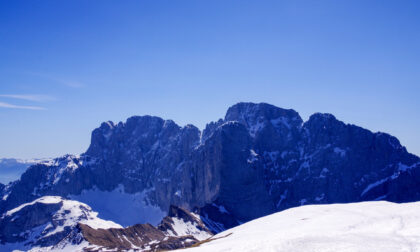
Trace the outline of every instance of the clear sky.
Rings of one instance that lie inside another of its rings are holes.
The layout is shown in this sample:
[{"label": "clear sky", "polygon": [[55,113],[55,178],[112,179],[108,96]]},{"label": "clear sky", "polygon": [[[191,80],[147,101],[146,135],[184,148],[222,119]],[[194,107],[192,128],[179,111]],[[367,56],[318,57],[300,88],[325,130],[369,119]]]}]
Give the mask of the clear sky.
[{"label": "clear sky", "polygon": [[420,1],[355,0],[349,1],[294,1],[166,0],[113,1],[77,0],[32,0],[24,1],[0,1],[0,157],[36,158],[54,157],[68,153],[78,154],[84,152],[89,144],[91,131],[103,121],[125,121],[128,116],[150,114],[173,120],[181,125],[191,123],[202,129],[207,122],[223,117],[228,107],[239,101],[266,102],[285,108],[293,108],[306,120],[313,112],[329,112],[344,122],[395,135],[410,152],[420,155]]}]

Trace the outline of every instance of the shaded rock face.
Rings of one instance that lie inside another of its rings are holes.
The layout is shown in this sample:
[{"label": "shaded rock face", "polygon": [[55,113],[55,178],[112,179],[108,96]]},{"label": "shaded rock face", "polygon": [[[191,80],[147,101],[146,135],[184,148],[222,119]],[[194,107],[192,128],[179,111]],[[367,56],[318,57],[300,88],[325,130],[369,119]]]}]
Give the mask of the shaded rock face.
[{"label": "shaded rock face", "polygon": [[[6,241],[12,243],[26,241],[33,229],[37,227],[45,224],[52,223],[52,216],[62,207],[62,203],[60,202],[54,204],[48,204],[36,203],[30,206],[23,208],[18,214],[6,215],[0,220],[0,241]],[[40,238],[35,241],[34,244],[40,244],[48,246],[54,244],[48,244],[49,239]]]},{"label": "shaded rock face", "polygon": [[0,184],[0,198],[1,196],[1,199],[4,194],[5,190],[3,189],[5,189],[5,185],[1,183]]},{"label": "shaded rock face", "polygon": [[166,236],[192,236],[198,241],[203,240],[208,238],[214,234],[211,230],[208,229],[206,225],[202,220],[199,215],[195,214],[184,209],[176,206],[171,205],[169,209],[168,215],[164,218],[158,226],[158,229],[162,231]]},{"label": "shaded rock face", "polygon": [[216,201],[215,203],[207,204],[203,207],[196,209],[195,212],[199,215],[201,220],[204,224],[208,230],[215,234],[219,233],[225,230],[232,228],[241,224],[237,219],[232,213],[228,212],[224,206],[220,205]]},{"label": "shaded rock face", "polygon": [[106,122],[93,131],[90,148],[79,157],[69,155],[48,163],[34,165],[23,174],[20,180],[6,186],[1,192],[0,213],[44,195],[79,195],[82,191],[94,188],[104,191],[110,191],[122,185],[127,193],[147,192],[147,203],[158,206],[167,213],[171,204],[191,210],[196,207],[203,208],[202,212],[217,219],[207,221],[219,227],[230,226],[281,210],[305,204],[352,202],[381,199],[398,202],[416,201],[420,199],[420,159],[406,151],[396,138],[384,133],[373,133],[365,129],[339,121],[332,114],[313,114],[307,122],[303,122],[298,113],[293,110],[278,108],[269,104],[240,103],[229,108],[224,119],[208,124],[202,133],[191,124],[181,128],[172,121],[150,116],[132,117],[123,123]]},{"label": "shaded rock face", "polygon": [[[395,137],[382,133],[373,133],[359,127],[342,123],[329,114],[315,114],[306,122],[302,126],[302,139],[297,143],[296,147],[278,151],[279,157],[272,153],[262,152],[269,165],[266,169],[266,177],[271,179],[270,188],[273,195],[278,195],[277,207],[279,210],[299,205],[315,203],[339,203],[381,199],[399,202],[414,201],[419,199],[418,183],[418,172],[420,167],[419,158],[408,153]],[[410,183],[414,190],[408,193],[404,192],[405,183]]]},{"label": "shaded rock face", "polygon": [[252,140],[245,126],[239,123],[230,123],[221,127],[217,137],[221,140],[222,161],[220,165],[220,176],[218,201],[222,205],[227,206],[231,212],[241,220],[248,220],[260,216],[267,215],[275,210],[273,203],[266,191],[264,180],[264,171],[262,168],[262,163],[252,161],[253,155],[252,144]]}]

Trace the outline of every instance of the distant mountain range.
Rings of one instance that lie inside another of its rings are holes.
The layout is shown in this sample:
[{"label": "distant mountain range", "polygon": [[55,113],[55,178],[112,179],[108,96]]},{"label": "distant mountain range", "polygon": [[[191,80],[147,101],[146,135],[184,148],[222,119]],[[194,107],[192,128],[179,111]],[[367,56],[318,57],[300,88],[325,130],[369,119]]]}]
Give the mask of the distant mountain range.
[{"label": "distant mountain range", "polygon": [[20,177],[25,171],[28,167],[34,164],[42,162],[48,161],[48,159],[23,159],[5,158],[1,158],[0,161],[0,183],[6,184],[12,181],[19,179]]},{"label": "distant mountain range", "polygon": [[[396,202],[411,202],[420,200],[420,158],[406,151],[396,138],[385,133],[373,133],[357,126],[343,123],[330,114],[317,113],[304,122],[296,111],[262,103],[239,103],[229,108],[224,119],[209,123],[202,132],[193,125],[179,126],[173,121],[151,116],[134,116],[121,123],[106,122],[93,131],[90,145],[87,151],[79,156],[68,155],[46,162],[35,164],[28,168],[19,180],[0,186],[0,211],[3,223],[12,221],[7,212],[48,196],[60,196],[62,201],[78,202],[98,213],[97,218],[126,227],[148,222],[158,227],[162,219],[170,212],[171,206],[177,206],[199,219],[202,223],[192,221],[180,224],[183,228],[204,225],[208,232],[214,234],[248,221],[286,209],[302,205],[340,203],[380,200]],[[0,243],[25,244],[25,248],[37,246],[55,246],[61,239],[52,237],[49,243],[38,243],[29,235],[10,237],[4,228],[0,233]],[[69,241],[62,246],[78,244],[112,247],[108,244],[93,242],[85,235],[88,229],[89,223],[82,223],[79,229],[69,228],[60,229],[66,237],[76,229],[79,239]],[[22,230],[23,234],[37,233],[31,229],[44,230],[62,207],[57,207],[46,214],[45,222],[26,224],[32,231]],[[167,232],[154,245],[169,239],[175,241],[169,246],[184,247],[197,241],[181,241]],[[132,241],[123,245],[145,249],[148,245]],[[117,231],[122,235],[127,231]],[[104,231],[101,235],[110,236]]]}]

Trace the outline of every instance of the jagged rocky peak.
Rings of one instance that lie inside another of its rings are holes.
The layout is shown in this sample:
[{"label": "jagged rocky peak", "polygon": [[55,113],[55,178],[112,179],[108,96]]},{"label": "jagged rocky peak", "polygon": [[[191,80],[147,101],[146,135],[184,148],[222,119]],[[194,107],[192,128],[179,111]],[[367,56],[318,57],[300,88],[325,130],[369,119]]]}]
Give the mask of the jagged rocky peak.
[{"label": "jagged rocky peak", "polygon": [[214,132],[219,126],[223,124],[224,120],[223,119],[219,119],[219,120],[215,122],[211,122],[207,124],[206,125],[206,126],[202,133],[202,142],[205,142]]},{"label": "jagged rocky peak", "polygon": [[310,131],[312,133],[323,133],[323,134],[327,133],[331,135],[335,135],[351,133],[347,131],[351,128],[354,128],[355,133],[367,134],[372,132],[357,126],[349,124],[345,124],[345,123],[337,119],[334,115],[327,113],[315,113],[310,116],[309,120],[304,123],[303,128]]},{"label": "jagged rocky peak", "polygon": [[250,134],[253,135],[257,134],[260,129],[267,126],[267,125],[271,125],[277,128],[285,128],[289,129],[299,127],[301,126],[303,121],[297,112],[291,109],[283,109],[269,104],[263,103],[239,103],[229,108],[225,116],[225,121],[237,121],[243,124],[250,130]]},{"label": "jagged rocky peak", "polygon": [[328,122],[328,121],[332,122],[337,121],[336,117],[333,115],[329,113],[322,113],[318,112],[313,114],[312,114],[309,119],[309,121],[317,121]]},{"label": "jagged rocky peak", "polygon": [[109,121],[102,123],[100,127],[96,129],[92,132],[91,143],[86,153],[87,155],[94,156],[103,155],[104,150],[117,147],[131,147],[134,145],[141,145],[142,150],[148,150],[152,148],[157,141],[164,143],[174,140],[180,134],[184,137],[188,138],[190,144],[198,142],[200,137],[200,132],[198,128],[192,125],[188,125],[182,128],[173,121],[171,120],[165,120],[159,117],[145,115],[147,116],[134,116],[127,119],[125,123],[121,122],[117,124]]},{"label": "jagged rocky peak", "polygon": [[382,154],[396,151],[397,152],[402,152],[406,153],[406,149],[402,146],[397,138],[386,133],[379,132],[375,133],[363,128],[351,124],[347,124],[335,118],[334,115],[326,113],[316,113],[309,117],[308,121],[304,123],[303,128],[308,135],[306,135],[311,143],[317,147],[330,145],[331,146],[337,146],[352,147],[354,150],[359,151],[381,152]]},{"label": "jagged rocky peak", "polygon": [[[354,129],[350,127],[344,123],[336,119],[332,114],[324,113],[316,113],[311,115],[308,121],[305,122],[303,126],[304,131],[303,132],[309,141],[317,146],[324,146],[328,144],[336,144],[341,141],[349,141],[343,138],[348,138],[353,135],[352,131],[356,130],[355,133],[363,133],[364,129],[360,128]],[[368,134],[368,131],[364,132]]]}]

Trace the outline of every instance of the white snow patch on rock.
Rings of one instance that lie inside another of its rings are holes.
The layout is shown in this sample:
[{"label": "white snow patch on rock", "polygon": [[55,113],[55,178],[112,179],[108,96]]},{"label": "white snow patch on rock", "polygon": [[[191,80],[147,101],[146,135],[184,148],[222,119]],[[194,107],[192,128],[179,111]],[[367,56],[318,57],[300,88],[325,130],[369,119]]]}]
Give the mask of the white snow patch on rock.
[{"label": "white snow patch on rock", "polygon": [[370,184],[365,188],[361,194],[362,197],[364,195],[372,189],[388,181],[393,180],[398,178],[401,173],[401,172],[405,172],[415,167],[420,164],[420,163],[415,163],[410,166],[400,163],[398,163],[398,170],[395,172],[390,176],[379,180]]},{"label": "white snow patch on rock", "polygon": [[19,206],[11,210],[7,211],[5,215],[8,216],[10,216],[19,211],[25,207],[30,205],[34,205],[35,203],[50,204],[56,204],[64,200],[61,197],[57,196],[44,196],[46,197],[39,198],[29,203],[26,203]]},{"label": "white snow patch on rock", "polygon": [[123,186],[121,185],[112,191],[101,191],[97,189],[85,190],[79,195],[73,195],[69,198],[88,204],[93,210],[99,213],[98,217],[104,219],[111,220],[125,227],[128,226],[141,223],[149,223],[156,226],[167,214],[157,206],[147,203],[147,191],[139,192],[134,194],[126,193]]},{"label": "white snow patch on rock", "polygon": [[336,147],[332,150],[334,150],[334,154],[335,153],[341,156],[341,157],[345,157],[346,153],[346,150],[342,149],[338,147]]},{"label": "white snow patch on rock", "polygon": [[291,129],[291,126],[288,119],[285,117],[281,117],[274,119],[270,120],[270,122],[271,122],[273,126],[277,126],[277,127],[281,124],[285,126],[286,128]]},{"label": "white snow patch on rock", "polygon": [[197,239],[200,240],[204,240],[210,237],[211,235],[209,233],[199,229],[194,224],[190,222],[186,222],[182,219],[178,218],[172,218],[173,223],[172,227],[178,236],[182,236],[191,235]]},{"label": "white snow patch on rock", "polygon": [[252,137],[255,137],[258,132],[265,127],[265,125],[264,121],[261,121],[257,122],[249,127],[249,132]]},{"label": "white snow patch on rock", "polygon": [[252,149],[250,149],[250,155],[247,160],[248,163],[252,163],[258,160],[258,154]]}]

